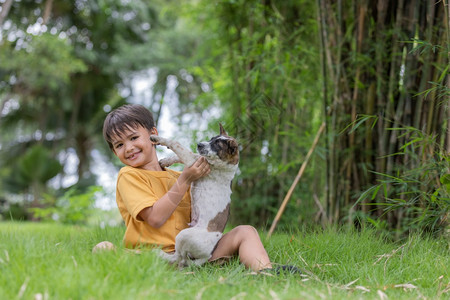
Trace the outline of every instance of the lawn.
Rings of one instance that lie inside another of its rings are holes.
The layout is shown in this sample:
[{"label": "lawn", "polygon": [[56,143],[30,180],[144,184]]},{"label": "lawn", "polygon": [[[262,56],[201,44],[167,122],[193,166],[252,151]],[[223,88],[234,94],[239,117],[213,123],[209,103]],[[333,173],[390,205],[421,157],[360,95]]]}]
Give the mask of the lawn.
[{"label": "lawn", "polygon": [[[123,233],[123,227],[82,227],[35,223],[1,222],[0,227],[0,299],[173,299],[273,299],[415,299],[420,298],[435,299],[450,298],[449,267],[450,263],[449,241],[443,238],[437,239],[415,236],[398,243],[393,243],[369,230],[359,232],[343,230],[295,230],[283,233],[276,233],[268,240],[261,236],[272,260],[277,263],[295,265],[304,270],[304,275],[286,275],[272,276],[253,273],[243,268],[236,259],[223,266],[209,265],[178,270],[162,261],[152,252],[137,254],[127,251],[120,246]],[[93,245],[103,240],[108,240],[119,246],[116,251],[91,254]]]}]

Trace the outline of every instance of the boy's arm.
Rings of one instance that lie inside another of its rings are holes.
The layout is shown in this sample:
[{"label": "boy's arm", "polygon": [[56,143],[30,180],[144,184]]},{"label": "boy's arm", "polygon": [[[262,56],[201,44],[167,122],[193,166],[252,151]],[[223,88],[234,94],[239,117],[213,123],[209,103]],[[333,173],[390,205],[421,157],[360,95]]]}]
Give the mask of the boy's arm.
[{"label": "boy's arm", "polygon": [[185,167],[185,168],[171,189],[162,197],[153,204],[153,206],[145,208],[140,212],[138,216],[152,227],[157,228],[161,227],[173,213],[181,201],[183,197],[188,190],[192,182],[210,173],[209,163],[202,156],[190,167]]}]

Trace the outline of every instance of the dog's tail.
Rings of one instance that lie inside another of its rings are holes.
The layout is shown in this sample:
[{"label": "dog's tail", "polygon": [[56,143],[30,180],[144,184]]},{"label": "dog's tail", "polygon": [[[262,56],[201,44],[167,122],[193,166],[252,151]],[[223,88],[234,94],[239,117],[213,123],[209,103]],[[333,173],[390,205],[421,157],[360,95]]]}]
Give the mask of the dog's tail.
[{"label": "dog's tail", "polygon": [[178,253],[174,252],[175,253],[167,253],[162,250],[158,250],[160,249],[156,250],[156,251],[159,257],[160,257],[172,264],[178,262],[179,258],[179,257]]}]

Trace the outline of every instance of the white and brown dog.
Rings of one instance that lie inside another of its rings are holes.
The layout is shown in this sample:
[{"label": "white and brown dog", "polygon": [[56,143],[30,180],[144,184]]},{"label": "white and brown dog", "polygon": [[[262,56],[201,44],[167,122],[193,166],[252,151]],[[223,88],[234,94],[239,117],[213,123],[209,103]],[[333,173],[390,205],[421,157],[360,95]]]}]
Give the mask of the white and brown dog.
[{"label": "white and brown dog", "polygon": [[178,263],[179,268],[192,264],[201,265],[209,260],[222,234],[229,217],[231,189],[231,182],[238,167],[239,157],[238,142],[227,134],[220,123],[220,135],[213,137],[210,141],[198,143],[197,148],[198,154],[194,154],[177,142],[153,135],[149,138],[154,142],[167,147],[173,151],[177,156],[173,156],[160,160],[161,167],[165,167],[177,162],[181,162],[190,167],[200,156],[205,157],[210,165],[210,173],[206,176],[199,179],[191,184],[191,220],[190,227],[183,230],[175,237],[175,253],[168,254],[161,251],[161,256],[171,262]]}]

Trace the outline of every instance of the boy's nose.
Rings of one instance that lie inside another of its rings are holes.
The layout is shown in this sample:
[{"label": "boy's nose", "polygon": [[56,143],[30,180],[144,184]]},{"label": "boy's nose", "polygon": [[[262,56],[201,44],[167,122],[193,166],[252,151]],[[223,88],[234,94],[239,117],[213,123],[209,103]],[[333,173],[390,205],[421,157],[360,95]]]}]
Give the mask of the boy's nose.
[{"label": "boy's nose", "polygon": [[132,152],[130,151],[134,150],[134,145],[131,143],[126,143],[125,146],[126,152]]}]

